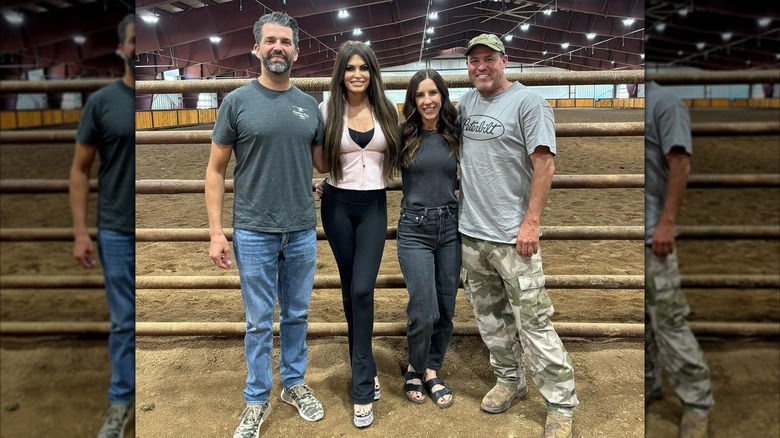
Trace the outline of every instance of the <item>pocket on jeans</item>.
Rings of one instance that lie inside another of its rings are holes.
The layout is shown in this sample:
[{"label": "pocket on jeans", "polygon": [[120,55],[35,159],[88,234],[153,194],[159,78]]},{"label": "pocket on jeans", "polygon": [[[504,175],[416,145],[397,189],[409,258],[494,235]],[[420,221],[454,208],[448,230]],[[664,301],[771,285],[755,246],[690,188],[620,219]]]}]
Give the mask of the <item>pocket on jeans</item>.
[{"label": "pocket on jeans", "polygon": [[399,219],[399,226],[404,225],[413,227],[422,225],[424,221],[424,216],[411,213],[402,212]]}]

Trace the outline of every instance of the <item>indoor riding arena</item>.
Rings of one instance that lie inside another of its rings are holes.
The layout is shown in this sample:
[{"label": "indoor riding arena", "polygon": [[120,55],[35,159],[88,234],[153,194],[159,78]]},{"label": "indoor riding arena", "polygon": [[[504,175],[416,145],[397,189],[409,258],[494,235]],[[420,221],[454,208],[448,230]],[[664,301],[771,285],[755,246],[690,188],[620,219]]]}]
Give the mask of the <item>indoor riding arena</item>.
[{"label": "indoor riding arena", "polygon": [[[575,422],[575,436],[644,436],[645,426],[653,436],[674,436],[680,413],[673,395],[653,404],[645,420],[643,398],[643,167],[642,108],[567,108],[555,106],[558,149],[555,180],[543,221],[543,248],[549,292],[556,310],[553,320],[574,362],[580,403]],[[137,132],[137,399],[136,430],[137,436],[173,437],[184,427],[194,436],[224,436],[230,433],[243,403],[241,396],[246,371],[243,350],[244,318],[235,268],[220,272],[208,257],[207,221],[203,197],[203,178],[209,154],[208,124]],[[778,346],[778,209],[778,108],[692,108],[695,157],[689,188],[680,222],[679,252],[683,281],[692,311],[690,318],[712,367],[716,406],[711,419],[712,436],[740,436],[756,423],[777,424]],[[69,215],[65,182],[72,153],[72,131],[38,129],[3,133],[2,180],[2,351],[4,431],[38,434],[60,427],[92,435],[98,427],[109,373],[105,340],[107,315],[99,272],[82,272],[70,256]],[[395,230],[400,200],[400,180],[388,193],[388,238],[376,290],[374,351],[383,392],[375,406],[376,424],[361,433],[372,436],[482,436],[533,436],[543,427],[544,402],[535,390],[501,416],[480,412],[478,402],[494,382],[486,348],[479,337],[471,311],[460,290],[455,318],[456,330],[441,375],[454,390],[455,404],[447,411],[409,404],[403,395],[401,370],[405,365],[406,294],[396,256]],[[327,243],[320,232],[317,275],[311,306],[307,381],[322,399],[327,416],[318,423],[301,422],[294,410],[277,401],[263,435],[352,436],[348,354],[336,266]],[[156,84],[139,82],[138,92],[154,92]],[[298,87],[321,87],[322,80],[299,81]],[[590,82],[593,75],[566,75],[568,80]],[[230,208],[225,209],[225,224],[230,222]]]}]

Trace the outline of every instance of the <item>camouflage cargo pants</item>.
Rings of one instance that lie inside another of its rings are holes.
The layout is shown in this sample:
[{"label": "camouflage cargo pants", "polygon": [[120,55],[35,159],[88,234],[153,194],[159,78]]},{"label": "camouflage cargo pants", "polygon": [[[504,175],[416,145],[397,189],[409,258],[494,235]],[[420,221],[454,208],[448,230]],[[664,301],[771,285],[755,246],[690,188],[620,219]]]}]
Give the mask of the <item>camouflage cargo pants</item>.
[{"label": "camouflage cargo pants", "polygon": [[579,402],[576,395],[573,366],[567,352],[550,321],[554,309],[544,287],[545,278],[542,269],[541,252],[529,258],[518,256],[514,245],[489,242],[462,235],[462,272],[465,296],[473,310],[481,336],[490,353],[490,362],[498,383],[514,389],[526,386],[525,372],[523,366],[523,354],[535,385],[545,399],[549,411],[571,416]]},{"label": "camouflage cargo pants", "polygon": [[658,257],[652,254],[650,247],[645,248],[645,384],[646,392],[660,392],[662,385],[661,370],[658,363],[659,356],[668,374],[670,382],[685,407],[707,411],[714,403],[711,391],[710,372],[704,355],[694,335],[685,320],[690,310],[681,288],[676,251],[665,257]]}]

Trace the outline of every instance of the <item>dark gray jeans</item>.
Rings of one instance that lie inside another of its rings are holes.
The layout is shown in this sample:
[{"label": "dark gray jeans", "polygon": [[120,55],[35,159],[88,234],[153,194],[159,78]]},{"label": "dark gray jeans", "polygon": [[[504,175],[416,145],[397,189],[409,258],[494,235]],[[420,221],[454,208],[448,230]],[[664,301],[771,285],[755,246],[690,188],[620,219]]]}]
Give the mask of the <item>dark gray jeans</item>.
[{"label": "dark gray jeans", "polygon": [[404,276],[409,295],[409,302],[407,307],[408,323],[408,348],[409,362],[415,371],[422,373],[427,368],[438,371],[442,366],[453,328],[452,320],[454,313],[456,296],[459,283],[461,264],[461,247],[457,224],[457,208],[444,206],[424,209],[402,209],[398,225],[397,246],[399,263]]}]

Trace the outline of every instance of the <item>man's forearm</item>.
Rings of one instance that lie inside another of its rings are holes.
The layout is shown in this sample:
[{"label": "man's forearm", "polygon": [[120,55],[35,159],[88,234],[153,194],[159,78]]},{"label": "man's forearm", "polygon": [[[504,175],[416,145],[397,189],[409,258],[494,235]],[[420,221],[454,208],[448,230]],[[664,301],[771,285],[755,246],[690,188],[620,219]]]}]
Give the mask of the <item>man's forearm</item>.
[{"label": "man's forearm", "polygon": [[70,175],[69,186],[69,197],[74,233],[75,237],[88,234],[86,221],[89,189],[89,176],[86,174],[77,170],[72,170]]},{"label": "man's forearm", "polygon": [[532,177],[528,209],[525,215],[524,221],[538,226],[545,206],[548,200],[550,190],[555,169],[552,155],[542,160],[536,160],[535,165],[534,172]]},{"label": "man's forearm", "polygon": [[209,233],[211,237],[223,235],[222,224],[222,209],[224,198],[224,190],[225,186],[224,177],[211,172],[207,172],[205,188],[205,200],[209,224]]},{"label": "man's forearm", "polygon": [[680,153],[667,156],[667,160],[669,165],[669,171],[663,208],[659,220],[669,225],[674,225],[680,208],[682,204],[690,170],[690,158],[686,155]]}]

